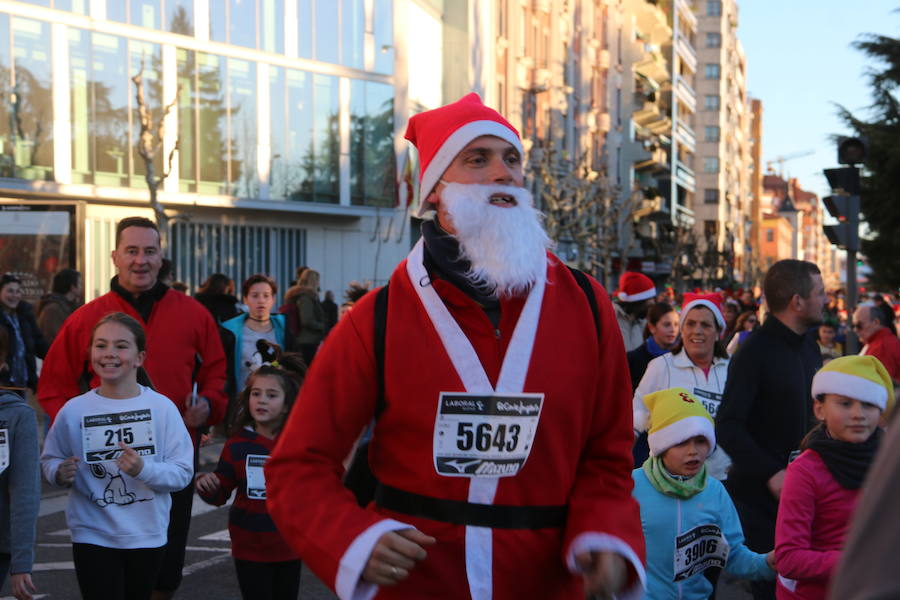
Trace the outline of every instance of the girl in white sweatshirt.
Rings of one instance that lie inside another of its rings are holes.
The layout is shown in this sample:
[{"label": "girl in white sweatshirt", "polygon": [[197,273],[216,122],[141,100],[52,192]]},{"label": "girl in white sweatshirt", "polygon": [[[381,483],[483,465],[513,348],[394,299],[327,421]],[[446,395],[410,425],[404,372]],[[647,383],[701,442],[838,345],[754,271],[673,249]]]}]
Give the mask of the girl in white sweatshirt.
[{"label": "girl in white sweatshirt", "polygon": [[193,477],[193,449],[191,440],[176,406],[169,399],[138,383],[138,373],[149,384],[141,368],[145,355],[145,335],[140,322],[123,313],[113,313],[101,318],[92,332],[90,351],[91,367],[100,379],[100,386],[68,401],[58,414],[47,436],[41,461],[44,476],[53,485],[72,488],[66,512],[73,543],[73,558],[82,597],[86,599],[125,600],[150,598],[166,544],[171,492],[183,489]]}]

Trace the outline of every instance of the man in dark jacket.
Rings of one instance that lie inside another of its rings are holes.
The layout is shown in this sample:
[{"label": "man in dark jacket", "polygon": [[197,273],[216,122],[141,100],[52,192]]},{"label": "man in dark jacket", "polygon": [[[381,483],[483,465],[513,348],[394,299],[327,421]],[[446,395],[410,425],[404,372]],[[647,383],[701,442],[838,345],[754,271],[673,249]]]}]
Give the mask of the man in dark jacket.
[{"label": "man in dark jacket", "polygon": [[54,274],[51,287],[51,293],[45,295],[40,299],[37,309],[37,322],[48,345],[52,344],[53,340],[67,317],[82,303],[83,295],[82,276],[77,270],[65,268]]},{"label": "man in dark jacket", "polygon": [[[767,552],[773,550],[776,513],[786,468],[791,456],[813,424],[811,389],[812,377],[822,364],[813,328],[820,323],[827,298],[819,268],[811,262],[789,259],[776,262],[765,275],[764,290],[769,314],[763,326],[741,346],[731,363],[722,401],[717,415],[716,437],[733,461],[726,485],[740,515],[749,548],[757,552]],[[774,584],[754,581],[753,590],[755,599],[774,598]]]},{"label": "man in dark jacket", "polygon": [[24,397],[24,387],[35,391],[37,382],[36,358],[44,358],[48,348],[35,319],[33,307],[22,299],[21,281],[14,274],[8,273],[0,276],[0,327],[4,327],[8,337],[7,368],[0,377],[0,384],[14,389]]}]

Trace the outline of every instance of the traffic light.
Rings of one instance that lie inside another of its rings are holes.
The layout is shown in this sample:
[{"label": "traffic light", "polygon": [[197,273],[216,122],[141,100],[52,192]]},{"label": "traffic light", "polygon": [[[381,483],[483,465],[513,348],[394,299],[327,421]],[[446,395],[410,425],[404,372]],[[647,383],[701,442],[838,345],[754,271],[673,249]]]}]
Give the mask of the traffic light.
[{"label": "traffic light", "polygon": [[840,222],[836,225],[823,225],[824,232],[831,243],[837,246],[854,252],[859,249],[859,238],[858,231],[859,227],[860,189],[859,170],[854,167],[839,168],[823,170],[832,190],[836,193],[823,199],[824,204],[829,213]]}]

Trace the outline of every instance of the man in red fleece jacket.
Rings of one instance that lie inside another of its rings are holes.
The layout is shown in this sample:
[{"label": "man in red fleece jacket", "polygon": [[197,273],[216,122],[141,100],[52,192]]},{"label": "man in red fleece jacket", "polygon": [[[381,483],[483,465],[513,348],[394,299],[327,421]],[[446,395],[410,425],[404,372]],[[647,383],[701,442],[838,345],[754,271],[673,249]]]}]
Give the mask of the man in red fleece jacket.
[{"label": "man in red fleece jacket", "polygon": [[[197,447],[199,426],[216,424],[223,418],[227,401],[225,394],[226,361],[217,327],[207,310],[192,298],[172,290],[157,280],[162,260],[159,231],[154,221],[141,217],[130,217],[119,221],[116,230],[116,247],[111,256],[118,273],[111,281],[111,291],[78,309],[64,323],[46,356],[38,384],[38,401],[52,419],[67,400],[82,393],[83,379],[92,378],[90,387],[97,387],[97,379],[89,370],[89,347],[92,330],[101,317],[113,312],[124,312],[139,320],[145,329],[147,340],[147,357],[143,365],[157,391],[172,400],[179,408]],[[157,582],[155,598],[170,598],[180,584],[193,497],[193,483],[173,494],[166,554]],[[194,380],[197,384],[198,398],[191,397]]]}]

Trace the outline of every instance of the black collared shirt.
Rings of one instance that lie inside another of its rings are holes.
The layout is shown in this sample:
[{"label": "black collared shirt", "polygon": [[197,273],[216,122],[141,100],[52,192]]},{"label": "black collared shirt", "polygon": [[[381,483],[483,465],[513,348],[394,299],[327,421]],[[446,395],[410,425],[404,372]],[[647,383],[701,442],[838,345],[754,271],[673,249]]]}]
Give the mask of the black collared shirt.
[{"label": "black collared shirt", "polygon": [[117,275],[111,279],[110,286],[111,290],[119,295],[134,307],[145,323],[149,324],[150,317],[154,304],[163,297],[169,288],[158,280],[150,290],[140,293],[136,297],[119,284]]}]

